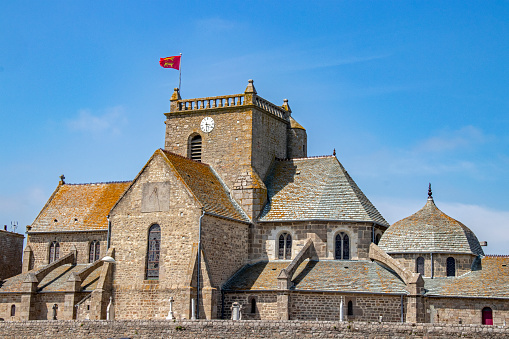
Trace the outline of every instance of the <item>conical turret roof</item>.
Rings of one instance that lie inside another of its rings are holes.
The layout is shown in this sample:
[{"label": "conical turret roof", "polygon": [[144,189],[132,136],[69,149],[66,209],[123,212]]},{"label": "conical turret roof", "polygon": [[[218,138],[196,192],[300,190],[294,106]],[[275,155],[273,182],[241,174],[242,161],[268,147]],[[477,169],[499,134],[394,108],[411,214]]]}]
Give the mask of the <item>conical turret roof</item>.
[{"label": "conical turret roof", "polygon": [[460,222],[450,217],[437,208],[432,197],[429,197],[424,207],[414,214],[395,223],[387,229],[380,240],[379,247],[388,253],[421,253],[425,252],[442,253],[459,253],[479,255],[484,255],[483,251],[477,238],[470,229]]}]

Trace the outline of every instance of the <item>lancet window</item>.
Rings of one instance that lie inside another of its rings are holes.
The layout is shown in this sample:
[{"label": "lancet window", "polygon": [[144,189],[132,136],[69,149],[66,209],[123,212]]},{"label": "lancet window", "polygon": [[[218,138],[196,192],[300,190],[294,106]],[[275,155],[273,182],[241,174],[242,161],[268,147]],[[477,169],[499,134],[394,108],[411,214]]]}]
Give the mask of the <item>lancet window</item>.
[{"label": "lancet window", "polygon": [[418,257],[416,260],[416,272],[422,274],[420,275],[424,276],[424,265],[425,261],[423,257]]},{"label": "lancet window", "polygon": [[335,259],[340,260],[349,260],[350,258],[350,247],[349,236],[345,232],[341,232],[336,235],[335,240]]},{"label": "lancet window", "polygon": [[100,242],[96,240],[95,240],[90,243],[89,252],[89,263],[91,263],[98,260],[99,259],[100,251]]},{"label": "lancet window", "polygon": [[454,277],[456,274],[455,259],[452,257],[448,257],[446,263],[446,272],[448,277]]},{"label": "lancet window", "polygon": [[150,227],[148,237],[147,259],[146,274],[146,280],[155,280],[159,279],[159,270],[160,252],[161,232],[160,225],[155,224]]},{"label": "lancet window", "polygon": [[60,250],[60,246],[58,242],[57,241],[53,241],[50,245],[49,252],[49,263],[51,263],[59,259]]},{"label": "lancet window", "polygon": [[279,237],[278,250],[278,258],[281,259],[291,259],[292,239],[291,235],[290,234],[285,232],[286,233],[282,233]]}]

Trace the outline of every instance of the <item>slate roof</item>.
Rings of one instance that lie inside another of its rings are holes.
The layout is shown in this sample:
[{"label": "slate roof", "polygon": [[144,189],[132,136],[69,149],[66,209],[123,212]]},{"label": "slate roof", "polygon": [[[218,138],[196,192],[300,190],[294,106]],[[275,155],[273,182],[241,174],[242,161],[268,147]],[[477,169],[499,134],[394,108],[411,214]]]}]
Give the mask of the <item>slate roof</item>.
[{"label": "slate roof", "polygon": [[426,295],[456,296],[467,297],[505,298],[509,298],[509,257],[495,257],[487,256],[481,259],[482,270],[471,271],[459,277],[439,278],[429,279],[431,278],[424,278],[425,283]]},{"label": "slate roof", "polygon": [[305,128],[297,122],[294,118],[290,116],[290,127],[292,128],[305,130]]},{"label": "slate roof", "polygon": [[196,198],[203,206],[205,211],[218,215],[248,222],[249,219],[238,204],[231,198],[226,186],[209,165],[183,157],[179,155],[160,149],[161,153],[165,156],[165,158],[175,169],[182,180]]},{"label": "slate roof", "polygon": [[96,230],[106,230],[108,226],[107,216],[110,210],[131,182],[113,182],[109,183],[71,184],[63,184],[59,185],[40,213],[32,224],[31,232],[73,231]]},{"label": "slate roof", "polygon": [[460,222],[448,216],[437,208],[432,198],[430,198],[422,209],[411,216],[396,222],[385,231],[381,238],[378,246],[387,253],[417,253],[421,252],[446,253],[461,253],[479,255],[484,255],[483,251],[477,238],[471,230]]},{"label": "slate roof", "polygon": [[[38,285],[38,292],[59,292],[67,291],[69,286],[67,280],[71,273],[80,271],[91,264],[78,264],[74,266],[67,264],[58,267],[46,275]],[[4,292],[19,292],[23,290],[23,282],[26,277],[27,273],[25,273],[9,278],[2,282],[0,280],[0,294]],[[81,285],[82,291],[93,291],[96,287],[103,267],[99,266],[83,281]]]},{"label": "slate roof", "polygon": [[[311,291],[338,291],[368,293],[393,293],[406,294],[405,285],[402,280],[398,278],[396,274],[371,261],[354,261],[332,260],[312,261],[306,260],[297,269],[292,279],[294,285],[291,289]],[[261,262],[251,265],[247,265],[229,280],[225,285],[225,289],[233,291],[248,290],[277,290],[277,277],[282,269],[286,268],[291,261],[271,261],[269,262]]]},{"label": "slate roof", "polygon": [[323,157],[305,158],[275,161],[276,162],[266,180],[269,201],[264,208],[259,219],[261,221],[309,220],[313,219],[373,222],[383,226],[390,226],[387,222],[359,188],[335,156],[325,156]]}]

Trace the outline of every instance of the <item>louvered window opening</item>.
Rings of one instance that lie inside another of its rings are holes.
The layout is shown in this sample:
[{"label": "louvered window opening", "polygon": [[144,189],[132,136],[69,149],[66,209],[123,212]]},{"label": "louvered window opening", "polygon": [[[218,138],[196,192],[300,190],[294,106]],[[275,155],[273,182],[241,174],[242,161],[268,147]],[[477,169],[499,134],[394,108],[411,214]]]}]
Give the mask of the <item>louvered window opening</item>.
[{"label": "louvered window opening", "polygon": [[95,240],[90,243],[89,256],[89,263],[91,263],[98,260],[99,259],[100,251],[100,242],[96,240]]},{"label": "louvered window opening", "polygon": [[160,225],[154,224],[149,228],[148,243],[146,277],[147,280],[155,280],[159,279],[159,270],[160,250],[161,234]]},{"label": "louvered window opening", "polygon": [[341,232],[336,235],[335,242],[335,259],[338,260],[348,260],[350,259],[349,250],[349,238],[347,234],[343,232]]},{"label": "louvered window opening", "polygon": [[190,144],[190,156],[192,160],[200,161],[201,163],[202,149],[202,140],[201,136],[197,135],[198,136],[193,137]]},{"label": "louvered window opening", "polygon": [[416,272],[422,274],[420,275],[424,276],[424,265],[425,261],[423,257],[418,257],[416,260]]},{"label": "louvered window opening", "polygon": [[49,253],[49,263],[51,263],[59,259],[59,252],[60,247],[58,242],[55,241],[51,243]]},{"label": "louvered window opening", "polygon": [[446,272],[448,277],[453,277],[456,275],[455,260],[453,257],[448,257],[446,263]]},{"label": "louvered window opening", "polygon": [[282,233],[279,238],[278,254],[278,258],[281,259],[291,259],[292,238],[290,234],[288,233]]}]

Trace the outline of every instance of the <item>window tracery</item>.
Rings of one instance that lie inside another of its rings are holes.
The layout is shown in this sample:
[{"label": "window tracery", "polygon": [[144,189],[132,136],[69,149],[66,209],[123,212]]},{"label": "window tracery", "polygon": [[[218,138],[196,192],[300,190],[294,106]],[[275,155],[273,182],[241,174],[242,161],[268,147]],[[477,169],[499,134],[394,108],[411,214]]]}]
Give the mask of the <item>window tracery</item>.
[{"label": "window tracery", "polygon": [[285,232],[286,233],[282,233],[279,237],[278,256],[279,259],[291,259],[292,239],[291,235],[290,234]]},{"label": "window tracery", "polygon": [[350,240],[348,235],[344,232],[340,232],[336,235],[335,240],[335,259],[338,260],[349,260],[350,258]]},{"label": "window tracery", "polygon": [[146,280],[155,280],[159,279],[159,266],[160,252],[161,230],[159,224],[155,224],[150,227],[148,237],[147,257],[146,274]]}]

